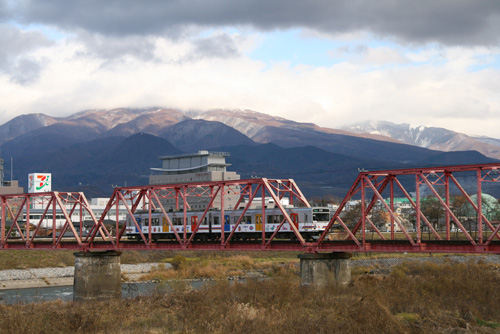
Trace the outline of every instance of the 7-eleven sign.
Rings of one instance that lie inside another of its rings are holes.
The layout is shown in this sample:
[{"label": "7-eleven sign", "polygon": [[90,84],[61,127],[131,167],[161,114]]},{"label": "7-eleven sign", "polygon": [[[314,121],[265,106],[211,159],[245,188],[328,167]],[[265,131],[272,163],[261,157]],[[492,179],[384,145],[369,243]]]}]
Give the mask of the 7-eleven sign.
[{"label": "7-eleven sign", "polygon": [[32,173],[27,177],[29,177],[28,184],[28,192],[30,193],[49,192],[51,191],[51,173]]}]

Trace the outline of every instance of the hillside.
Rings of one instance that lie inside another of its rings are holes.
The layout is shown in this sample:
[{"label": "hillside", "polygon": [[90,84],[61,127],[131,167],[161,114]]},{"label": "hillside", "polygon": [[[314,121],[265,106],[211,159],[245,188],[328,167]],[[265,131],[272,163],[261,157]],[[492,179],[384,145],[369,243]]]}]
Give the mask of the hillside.
[{"label": "hillside", "polygon": [[[110,195],[113,185],[146,185],[152,168],[162,166],[158,156],[198,151],[202,149],[231,152],[227,162],[232,165],[229,169],[237,172],[243,177],[294,178],[306,195],[332,195],[343,196],[356,177],[359,169],[374,170],[410,167],[484,163],[497,161],[475,151],[444,152],[396,142],[378,134],[358,136],[348,132],[322,128],[313,124],[299,123],[250,111],[239,113],[235,111],[212,111],[204,113],[183,113],[170,109],[151,108],[141,109],[88,110],[59,120],[38,115],[18,118],[0,126],[0,135],[4,134],[1,150],[3,159],[14,158],[14,177],[26,188],[27,173],[36,172],[52,172],[55,190],[85,191],[89,197]],[[14,124],[24,129],[14,138],[8,139],[13,133],[6,130]],[[10,166],[6,166],[6,175],[10,174]]]},{"label": "hillside", "polygon": [[485,155],[496,159],[500,159],[500,140],[486,137],[475,137],[441,128],[420,126],[412,126],[408,124],[396,124],[384,121],[368,121],[347,127],[344,129],[359,134],[376,134],[391,138],[402,143],[442,151],[458,151],[475,150]]}]

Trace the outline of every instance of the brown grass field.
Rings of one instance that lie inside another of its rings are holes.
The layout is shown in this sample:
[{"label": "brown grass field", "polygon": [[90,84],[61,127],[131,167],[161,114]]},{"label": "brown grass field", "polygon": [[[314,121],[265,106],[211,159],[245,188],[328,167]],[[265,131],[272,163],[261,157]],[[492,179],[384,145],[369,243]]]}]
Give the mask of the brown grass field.
[{"label": "brown grass field", "polygon": [[[0,333],[258,333],[496,333],[500,332],[500,276],[497,267],[489,264],[470,262],[466,264],[451,262],[439,265],[428,263],[409,263],[398,266],[388,275],[383,276],[362,274],[354,271],[352,283],[346,286],[330,286],[318,288],[301,286],[296,267],[279,261],[272,264],[268,280],[248,280],[244,283],[230,283],[226,279],[216,280],[195,291],[181,281],[166,281],[150,296],[93,303],[50,302],[37,304],[0,306]],[[244,255],[232,255],[225,258],[215,258],[207,261],[206,267],[228,273],[232,270],[262,269],[266,260]],[[159,269],[156,274],[171,271],[165,278],[207,274],[208,269],[197,271],[192,267],[201,267],[205,260],[177,257],[174,262],[176,269],[165,270]]]},{"label": "brown grass field", "polygon": [[[0,252],[0,270],[37,268],[74,266],[75,260],[74,251],[68,250],[5,250]],[[233,257],[243,253],[234,251],[222,252],[198,251],[183,251],[179,252],[173,251],[162,251],[155,250],[151,251],[126,251],[122,252],[121,259],[121,264],[131,264],[153,262],[163,262],[168,261],[179,254],[188,259],[195,258],[208,259]],[[284,258],[293,259],[297,259],[297,252],[246,252],[244,254],[252,258],[259,259],[267,259],[274,260]]]}]

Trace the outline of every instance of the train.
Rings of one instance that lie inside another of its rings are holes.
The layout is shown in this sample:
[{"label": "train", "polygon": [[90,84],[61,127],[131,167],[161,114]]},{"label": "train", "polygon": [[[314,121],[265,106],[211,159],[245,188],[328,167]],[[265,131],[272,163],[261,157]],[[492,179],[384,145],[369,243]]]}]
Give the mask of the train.
[{"label": "train", "polygon": [[[279,208],[266,208],[264,212],[265,216],[265,225],[262,219],[263,209],[249,209],[242,215],[244,210],[224,210],[224,223],[221,227],[222,211],[208,211],[202,222],[203,211],[186,211],[186,233],[189,237],[198,228],[193,240],[198,241],[215,241],[220,239],[222,227],[225,233],[231,233],[241,216],[241,220],[232,238],[237,241],[260,240],[265,229],[266,238],[270,237],[278,228],[285,218],[283,214]],[[126,236],[130,239],[141,240],[140,230],[145,236],[149,235],[149,225],[151,225],[151,232],[153,240],[177,240],[174,231],[182,236],[184,232],[184,212],[180,211],[166,213],[173,225],[173,229],[162,212],[153,211],[150,216],[149,211],[139,211],[130,216],[126,217]],[[288,215],[304,239],[310,241],[317,240],[324,231],[330,220],[330,209],[326,207],[320,207],[300,208],[292,207],[286,209]],[[289,223],[285,222],[275,238],[282,239],[294,240],[296,236]]]}]

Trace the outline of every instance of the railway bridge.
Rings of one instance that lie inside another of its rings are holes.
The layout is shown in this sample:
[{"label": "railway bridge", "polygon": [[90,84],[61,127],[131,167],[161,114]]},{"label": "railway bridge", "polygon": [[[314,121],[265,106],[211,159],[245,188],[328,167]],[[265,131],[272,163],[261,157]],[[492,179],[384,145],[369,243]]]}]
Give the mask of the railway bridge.
[{"label": "railway bridge", "polygon": [[[102,262],[102,254],[110,255],[111,267],[117,252],[125,250],[193,250],[298,251],[305,254],[300,255],[303,280],[313,280],[319,267],[338,272],[338,266],[348,266],[348,254],[354,252],[469,253],[500,254],[500,218],[485,210],[483,200],[484,189],[493,193],[500,180],[500,164],[485,164],[389,170],[361,171],[324,230],[314,239],[307,238],[294,222],[284,200],[292,206],[311,207],[293,179],[256,179],[115,188],[103,213],[99,217],[94,214],[84,194],[80,192],[50,192],[0,196],[1,202],[0,250],[25,249],[72,249],[79,252],[76,261],[89,262],[96,253]],[[199,238],[201,224],[195,224],[188,220],[191,200],[200,197],[208,198],[206,207],[200,211],[202,221],[209,213],[214,214],[214,203],[217,197],[222,207],[215,212],[224,222],[225,210],[239,213],[229,228],[220,228],[220,235],[210,240]],[[236,237],[238,229],[244,223],[247,210],[261,210],[259,236],[248,241]],[[120,208],[124,208],[129,218],[139,211],[148,215],[145,234],[137,219],[131,219],[140,236],[132,241],[127,237],[126,225],[118,219]],[[273,232],[266,231],[266,206],[270,199],[281,213],[282,220]],[[173,235],[166,241],[155,234],[151,218],[153,213],[159,213]],[[175,204],[175,211],[182,216],[181,223],[175,226],[164,204],[167,200]],[[396,198],[404,198],[409,208],[404,218],[395,205]],[[43,214],[36,220],[30,220],[30,211],[35,204],[43,209]],[[426,211],[431,201],[439,217],[433,220]],[[461,198],[461,205],[467,205],[469,211],[466,217],[458,209],[457,196]],[[351,205],[355,199],[357,210],[354,215],[346,216],[346,207]],[[228,194],[237,195],[238,200],[228,206],[224,199]],[[286,226],[291,229],[292,238],[284,239],[281,234]],[[375,215],[383,215],[386,222],[383,227],[375,221]],[[117,215],[112,225],[106,218],[112,209]],[[63,216],[63,223],[56,226],[56,215]],[[54,220],[47,226],[49,215]],[[89,232],[84,232],[86,226],[90,225]]]}]

